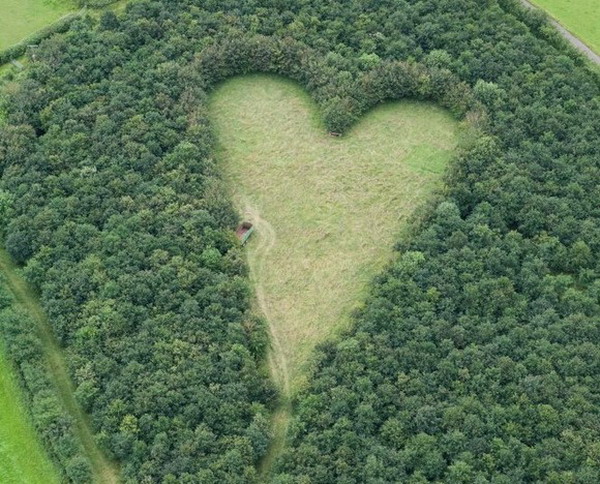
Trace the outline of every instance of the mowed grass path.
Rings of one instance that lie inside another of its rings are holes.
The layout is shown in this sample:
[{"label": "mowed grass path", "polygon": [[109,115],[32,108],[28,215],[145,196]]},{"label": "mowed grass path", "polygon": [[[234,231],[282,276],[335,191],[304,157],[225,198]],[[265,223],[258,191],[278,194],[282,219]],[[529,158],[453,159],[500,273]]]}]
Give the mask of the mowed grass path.
[{"label": "mowed grass path", "polygon": [[0,483],[5,484],[54,484],[60,482],[59,474],[43,448],[25,410],[20,389],[14,377],[14,370],[5,357],[3,345],[0,341]]},{"label": "mowed grass path", "polygon": [[[50,325],[36,295],[19,273],[18,269],[4,250],[0,249],[0,271],[3,275],[8,288],[14,296],[16,303],[22,307],[35,323],[38,335],[45,354],[51,378],[58,392],[61,402],[74,421],[74,433],[83,447],[85,452],[91,463],[94,483],[116,484],[119,480],[117,465],[106,458],[95,442],[89,420],[75,399],[74,390],[62,353],[54,336]],[[0,433],[0,447],[5,444],[1,439],[2,435]],[[17,406],[20,402],[14,401],[12,405]]]},{"label": "mowed grass path", "polygon": [[585,43],[597,53],[600,54],[600,0],[531,0],[531,2],[540,7],[553,17],[571,32],[577,36]]},{"label": "mowed grass path", "polygon": [[72,0],[0,0],[0,49],[4,49],[18,42],[38,30],[54,22],[63,16],[73,11],[77,10],[77,4]]},{"label": "mowed grass path", "polygon": [[329,136],[321,123],[317,107],[305,92],[292,82],[264,75],[252,75],[228,80],[211,97],[210,111],[219,139],[218,157],[240,214],[257,224],[257,233],[248,244],[248,259],[260,309],[268,319],[271,328],[273,372],[285,394],[290,395],[302,385],[315,345],[335,335],[349,324],[351,312],[364,301],[370,281],[391,259],[394,245],[407,219],[440,183],[440,177],[456,146],[458,125],[447,112],[433,105],[407,101],[386,104],[370,112],[348,133],[339,139]]}]

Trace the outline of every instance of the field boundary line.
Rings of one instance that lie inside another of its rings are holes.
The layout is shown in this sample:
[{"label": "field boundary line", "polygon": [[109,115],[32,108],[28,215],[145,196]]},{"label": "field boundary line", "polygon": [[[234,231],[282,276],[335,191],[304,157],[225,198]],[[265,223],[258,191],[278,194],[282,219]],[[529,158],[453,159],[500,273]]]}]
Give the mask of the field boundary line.
[{"label": "field boundary line", "polygon": [[579,37],[572,32],[557,19],[544,9],[527,0],[520,0],[520,3],[526,8],[530,10],[539,10],[547,15],[550,23],[555,28],[556,28],[560,35],[564,38],[576,49],[587,57],[591,61],[600,66],[600,55],[597,53]]},{"label": "field boundary line", "polygon": [[74,433],[83,447],[90,462],[95,479],[97,483],[115,484],[119,482],[117,467],[107,459],[95,442],[89,419],[78,404],[74,396],[73,386],[62,353],[51,326],[33,290],[28,284],[18,273],[18,269],[6,251],[0,249],[0,270],[4,275],[8,289],[13,295],[17,304],[21,305],[34,321],[48,367],[51,380],[56,388],[61,403],[74,420]]}]

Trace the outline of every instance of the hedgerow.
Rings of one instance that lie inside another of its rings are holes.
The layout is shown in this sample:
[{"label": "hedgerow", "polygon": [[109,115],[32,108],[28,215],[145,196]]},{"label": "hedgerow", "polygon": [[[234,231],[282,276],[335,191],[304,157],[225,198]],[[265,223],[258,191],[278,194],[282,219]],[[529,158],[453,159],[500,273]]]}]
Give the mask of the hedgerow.
[{"label": "hedgerow", "polygon": [[65,32],[74,21],[82,16],[80,13],[73,13],[63,17],[54,23],[37,31],[19,42],[7,48],[0,51],[0,65],[5,64],[26,54],[27,50],[32,46],[36,47],[43,40],[55,34]]}]

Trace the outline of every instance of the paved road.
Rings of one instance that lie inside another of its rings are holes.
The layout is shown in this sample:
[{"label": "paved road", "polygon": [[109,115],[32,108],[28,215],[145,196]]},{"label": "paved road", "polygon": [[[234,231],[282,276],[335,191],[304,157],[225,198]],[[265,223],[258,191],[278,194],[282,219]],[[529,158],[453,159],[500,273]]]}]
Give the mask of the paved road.
[{"label": "paved road", "polygon": [[[559,32],[564,38],[593,62],[600,65],[600,56],[586,45],[585,43],[575,36],[557,21],[550,17],[550,22]],[[531,9],[539,9],[534,4],[527,0],[520,0],[525,7]]]}]

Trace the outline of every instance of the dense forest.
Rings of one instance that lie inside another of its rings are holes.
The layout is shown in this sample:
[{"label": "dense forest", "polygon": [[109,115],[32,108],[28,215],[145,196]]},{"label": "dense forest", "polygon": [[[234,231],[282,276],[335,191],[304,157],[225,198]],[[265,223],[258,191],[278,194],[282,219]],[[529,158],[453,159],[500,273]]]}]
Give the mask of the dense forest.
[{"label": "dense forest", "polygon": [[[254,70],[279,73],[302,83],[320,105],[329,129],[343,131],[371,106],[388,98],[434,99],[482,132],[475,143],[465,148],[449,174],[446,193],[398,245],[398,259],[375,281],[369,298],[347,335],[320,346],[308,387],[295,399],[288,448],[276,464],[275,483],[333,482],[600,482],[600,328],[600,265],[600,81],[577,54],[571,52],[537,15],[524,12],[510,0],[198,1],[134,1],[119,18],[109,11],[99,21],[75,20],[66,33],[43,41],[31,66],[5,89],[3,105],[7,121],[0,129],[0,213],[6,248],[35,286],[67,357],[79,400],[91,416],[101,446],[121,464],[125,482],[251,482],[270,439],[269,417],[277,395],[263,364],[268,338],[262,322],[250,313],[251,292],[242,253],[232,231],[237,221],[212,154],[215,142],[206,111],[207,96],[218,80]],[[86,482],[85,464],[71,445],[68,458],[79,465],[65,474],[74,482]],[[42,377],[28,391],[45,392]],[[36,358],[23,350],[15,358]]]}]

